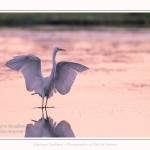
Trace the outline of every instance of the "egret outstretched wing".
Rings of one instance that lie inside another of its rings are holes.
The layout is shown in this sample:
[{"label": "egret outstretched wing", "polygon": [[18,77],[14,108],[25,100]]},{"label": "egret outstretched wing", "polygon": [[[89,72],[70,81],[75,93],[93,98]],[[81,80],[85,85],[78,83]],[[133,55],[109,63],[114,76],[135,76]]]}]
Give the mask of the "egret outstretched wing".
[{"label": "egret outstretched wing", "polygon": [[20,56],[16,56],[12,58],[14,59],[12,59],[7,62],[6,61],[6,66],[10,68],[11,69],[18,71],[19,70],[21,71],[25,79],[26,85],[26,89],[29,91],[33,91],[33,89],[36,93],[40,92],[42,83],[43,81],[43,77],[41,71],[41,60],[37,57],[33,55],[24,55]]},{"label": "egret outstretched wing", "polygon": [[63,95],[68,93],[69,92],[74,81],[76,77],[78,72],[82,72],[88,69],[86,66],[76,63],[72,62],[67,62],[64,61],[57,63],[56,67],[56,71],[54,77],[54,86],[57,91],[61,94]]}]

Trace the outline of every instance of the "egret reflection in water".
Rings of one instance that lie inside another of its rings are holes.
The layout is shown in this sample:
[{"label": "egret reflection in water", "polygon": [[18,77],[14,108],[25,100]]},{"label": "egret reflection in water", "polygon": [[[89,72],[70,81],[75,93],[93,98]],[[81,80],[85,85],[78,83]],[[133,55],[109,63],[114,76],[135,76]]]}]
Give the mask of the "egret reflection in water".
[{"label": "egret reflection in water", "polygon": [[72,130],[70,125],[67,121],[63,120],[58,123],[58,124],[55,122],[53,120],[50,116],[48,118],[47,111],[45,108],[46,118],[44,118],[44,113],[42,108],[42,118],[37,121],[33,120],[31,121],[34,121],[34,124],[27,124],[25,132],[25,137],[75,137],[73,130]]},{"label": "egret reflection in water", "polygon": [[48,98],[52,97],[54,92],[55,94],[57,90],[62,95],[68,94],[67,93],[69,92],[78,72],[82,72],[88,69],[86,66],[82,65],[77,63],[71,62],[62,61],[56,64],[56,59],[55,61],[56,53],[59,51],[64,51],[66,50],[59,48],[61,47],[56,46],[54,49],[52,57],[52,70],[50,76],[44,78],[42,75],[41,68],[41,60],[37,56],[31,55],[16,56],[12,59],[6,62],[6,66],[16,71],[21,70],[22,73],[25,79],[26,84],[26,88],[28,91],[32,91],[36,92],[31,95],[36,94],[37,94],[42,97],[42,109],[43,107],[44,101],[44,97],[46,97],[46,101],[45,108],[46,108]]}]

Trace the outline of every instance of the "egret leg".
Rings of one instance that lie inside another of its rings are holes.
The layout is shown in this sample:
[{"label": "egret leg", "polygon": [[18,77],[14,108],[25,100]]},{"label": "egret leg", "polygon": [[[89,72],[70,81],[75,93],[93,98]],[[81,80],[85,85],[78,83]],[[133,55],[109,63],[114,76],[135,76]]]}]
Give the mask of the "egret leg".
[{"label": "egret leg", "polygon": [[46,108],[47,103],[48,99],[47,97],[45,107]]},{"label": "egret leg", "polygon": [[47,110],[45,106],[46,117],[48,120]]},{"label": "egret leg", "polygon": [[44,102],[44,98],[42,98],[42,110],[44,107],[43,106]]},{"label": "egret leg", "polygon": [[44,113],[42,108],[42,120],[44,117]]}]

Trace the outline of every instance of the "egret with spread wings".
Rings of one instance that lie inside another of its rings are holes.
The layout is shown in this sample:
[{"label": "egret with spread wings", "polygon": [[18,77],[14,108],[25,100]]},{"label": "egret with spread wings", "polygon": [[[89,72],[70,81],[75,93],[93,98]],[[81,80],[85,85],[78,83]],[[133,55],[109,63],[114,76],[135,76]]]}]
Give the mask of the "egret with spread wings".
[{"label": "egret with spread wings", "polygon": [[56,64],[56,59],[55,61],[56,53],[59,51],[64,51],[66,50],[59,48],[61,47],[56,46],[54,49],[52,57],[52,70],[50,76],[46,77],[43,77],[41,71],[41,59],[36,56],[30,54],[28,55],[16,56],[12,59],[7,62],[6,61],[6,66],[9,67],[9,68],[17,71],[20,70],[25,78],[26,88],[28,91],[32,91],[36,92],[31,95],[37,94],[42,97],[42,109],[43,107],[44,101],[44,97],[46,97],[46,101],[45,108],[46,108],[48,98],[52,97],[54,93],[58,92],[63,95],[67,94],[70,90],[78,72],[82,72],[88,69],[89,68],[81,64],[72,62],[62,61]]}]

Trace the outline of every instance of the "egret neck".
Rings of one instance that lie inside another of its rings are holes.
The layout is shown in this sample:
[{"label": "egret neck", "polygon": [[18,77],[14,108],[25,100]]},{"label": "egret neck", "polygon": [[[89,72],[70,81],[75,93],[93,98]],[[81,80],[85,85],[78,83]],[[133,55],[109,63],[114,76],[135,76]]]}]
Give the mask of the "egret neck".
[{"label": "egret neck", "polygon": [[57,51],[54,50],[53,52],[52,59],[52,69],[48,83],[50,84],[54,76],[56,69],[56,59],[55,61]]}]

